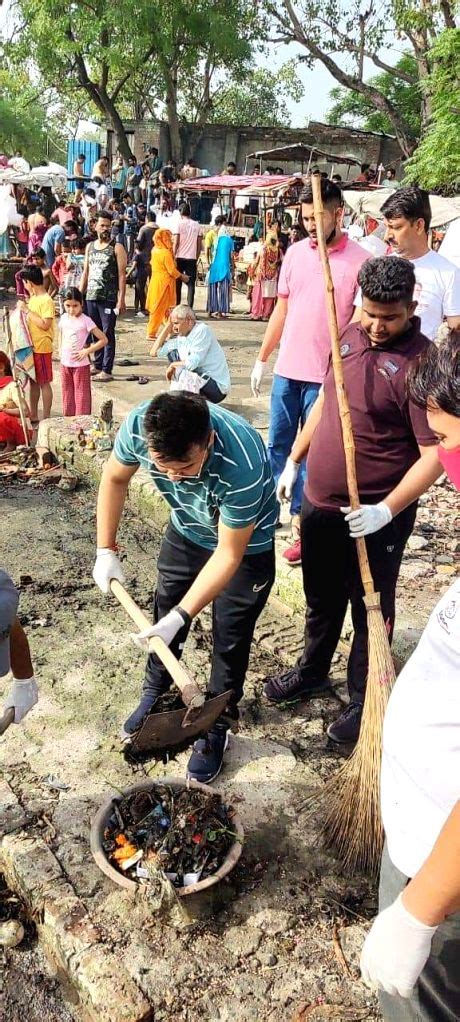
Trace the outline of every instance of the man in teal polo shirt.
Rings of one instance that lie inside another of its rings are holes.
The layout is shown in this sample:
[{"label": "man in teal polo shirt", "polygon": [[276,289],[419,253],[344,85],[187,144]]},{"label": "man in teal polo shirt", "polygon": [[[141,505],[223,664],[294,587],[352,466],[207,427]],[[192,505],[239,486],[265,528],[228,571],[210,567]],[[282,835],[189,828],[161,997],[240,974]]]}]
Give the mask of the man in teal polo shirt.
[{"label": "man in teal polo shirt", "polygon": [[[196,741],[188,767],[188,776],[207,784],[221,769],[230,721],[238,717],[238,703],[241,698],[255,624],[269,596],[275,575],[274,534],[278,513],[274,483],[266,451],[260,436],[245,420],[197,395],[181,392],[160,395],[132,410],[119,430],[112,455],[106,465],[99,490],[97,522],[97,557],[92,577],[105,594],[113,577],[123,581],[122,568],[116,552],[116,535],[131,477],[140,467],[144,468],[173,511],[158,557],[158,577],[153,609],[155,624],[137,638],[146,648],[149,636],[158,635],[180,656],[193,618],[206,606],[213,602],[213,650],[209,692],[212,697],[232,688],[233,694],[225,715],[204,738]],[[149,654],[141,701],[124,725],[124,736],[128,742],[170,684],[170,677],[156,656]]]}]

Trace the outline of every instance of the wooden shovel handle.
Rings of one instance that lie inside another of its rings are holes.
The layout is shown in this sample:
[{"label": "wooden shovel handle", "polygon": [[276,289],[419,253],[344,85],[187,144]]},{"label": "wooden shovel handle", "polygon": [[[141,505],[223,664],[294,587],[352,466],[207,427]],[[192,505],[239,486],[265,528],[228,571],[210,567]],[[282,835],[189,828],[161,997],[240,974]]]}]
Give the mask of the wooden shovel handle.
[{"label": "wooden shovel handle", "polygon": [[[149,652],[155,653],[161,661],[173,679],[181,694],[184,704],[190,708],[196,708],[202,706],[205,701],[205,695],[197,686],[166,644],[159,636],[152,636],[149,641]],[[123,607],[131,619],[140,631],[150,627],[152,622],[138,606],[120,582],[113,578],[110,583],[110,588],[112,593]]]},{"label": "wooden shovel handle", "polygon": [[[321,179],[319,174],[313,174],[311,178],[318,245],[326,287],[326,302],[331,344],[334,377],[342,431],[346,468],[347,485],[351,508],[356,509],[360,507],[360,502],[357,482],[355,456],[355,449],[350,410],[345,387],[342,359],[340,348],[340,339],[334,295],[334,287],[328,255],[324,229],[324,209],[321,191]],[[356,541],[360,571],[365,593],[369,595],[374,592],[374,585],[370,568],[365,539],[360,537]]]}]

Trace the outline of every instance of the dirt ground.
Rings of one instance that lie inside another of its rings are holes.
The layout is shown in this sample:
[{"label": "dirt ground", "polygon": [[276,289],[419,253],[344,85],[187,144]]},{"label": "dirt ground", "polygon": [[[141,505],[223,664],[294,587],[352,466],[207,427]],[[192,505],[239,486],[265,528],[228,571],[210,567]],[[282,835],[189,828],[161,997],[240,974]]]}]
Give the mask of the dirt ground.
[{"label": "dirt ground", "polygon": [[[373,998],[358,980],[358,951],[367,921],[375,911],[375,888],[363,877],[344,878],[338,863],[317,844],[314,823],[298,812],[297,805],[335,768],[336,754],[327,748],[324,731],[345,698],[340,657],[335,663],[335,697],[298,705],[284,712],[266,705],[261,698],[262,678],[296,656],[302,640],[301,622],[270,605],[260,622],[248,676],[240,732],[232,738],[225,769],[215,786],[238,808],[247,832],[241,862],[223,895],[221,912],[199,924],[192,934],[181,935],[144,918],[100,872],[89,855],[88,824],[105,791],[131,783],[134,774],[121,757],[117,731],[136,701],[142,674],[142,654],[130,643],[128,620],[112,600],[105,602],[92,583],[94,492],[83,487],[73,494],[11,486],[0,501],[3,541],[2,559],[21,588],[21,616],[29,634],[41,690],[40,703],[21,728],[10,728],[3,741],[2,758],[6,778],[30,816],[29,830],[44,834],[73,886],[154,1007],[157,1021],[282,1022],[293,1019],[300,1003],[318,1006],[308,1018],[380,1018]],[[48,1004],[34,998],[29,975],[43,976],[44,967],[40,955],[18,949],[8,953],[9,978],[3,988],[4,1011],[10,1020],[22,1018],[16,980],[27,960],[27,1019],[66,1022],[71,1006],[59,1002],[59,990],[48,984]],[[141,605],[148,608],[154,583],[159,536],[130,514],[124,517],[121,539],[125,552],[128,587]],[[203,613],[189,639],[186,664],[203,683],[209,667],[209,617]],[[187,753],[170,765],[147,766],[148,773],[184,775]],[[51,773],[68,787],[67,791],[50,790],[45,781]]]},{"label": "dirt ground", "polygon": [[[320,846],[317,823],[298,808],[335,768],[339,757],[328,745],[324,730],[346,700],[343,659],[337,654],[333,667],[334,696],[280,709],[269,706],[261,697],[263,678],[295,659],[302,644],[302,619],[287,613],[279,602],[270,603],[259,623],[247,680],[239,733],[232,737],[225,768],[215,786],[241,814],[246,833],[242,858],[228,885],[221,885],[214,915],[206,919],[202,905],[196,908],[197,925],[191,934],[180,934],[148,917],[101,874],[89,851],[89,823],[106,792],[129,784],[137,776],[121,757],[118,729],[137,701],[144,660],[129,638],[130,624],[119,606],[103,598],[90,579],[94,553],[95,493],[83,483],[75,493],[9,484],[0,495],[3,563],[21,589],[20,615],[29,634],[41,690],[40,702],[21,727],[11,727],[2,740],[2,765],[5,776],[29,816],[28,832],[44,836],[77,894],[155,1010],[155,1022],[292,1022],[297,1019],[380,1019],[376,1002],[359,980],[358,959],[365,930],[376,909],[376,886],[360,875],[345,878],[339,863]],[[405,557],[397,596],[402,625],[397,633],[400,651],[414,646],[421,624],[454,571],[454,492],[442,484],[423,499],[416,529],[418,541]],[[47,971],[39,950],[32,946],[7,952],[0,1006],[9,1022],[67,1022],[75,1009]],[[128,587],[141,606],[150,607],[160,535],[129,511],[124,515],[121,536]],[[210,660],[209,614],[203,613],[195,624],[186,648],[185,664],[204,685]],[[187,752],[170,765],[147,765],[140,774],[184,776]],[[48,786],[50,774],[68,787],[64,792]]]}]

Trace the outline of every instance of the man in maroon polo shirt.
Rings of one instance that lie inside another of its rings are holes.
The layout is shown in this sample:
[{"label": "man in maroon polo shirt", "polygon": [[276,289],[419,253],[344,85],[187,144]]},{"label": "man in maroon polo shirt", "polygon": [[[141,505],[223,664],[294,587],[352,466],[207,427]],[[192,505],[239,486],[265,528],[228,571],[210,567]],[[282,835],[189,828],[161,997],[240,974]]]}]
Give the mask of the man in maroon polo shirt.
[{"label": "man in maroon polo shirt", "polygon": [[436,438],[429,428],[425,410],[416,407],[406,395],[406,375],[411,364],[431,343],[420,332],[420,321],[414,315],[416,304],[413,300],[415,276],[411,262],[393,256],[365,261],[357,276],[363,295],[361,322],[348,325],[341,337],[341,355],[356,447],[356,467],[361,509],[349,512],[344,451],[332,365],[327,370],[324,386],[292,450],[278,484],[278,499],[289,499],[302,459],[308,454],[308,471],[302,508],[301,535],[303,580],[307,606],[305,650],[296,667],[266,682],[264,692],[275,703],[297,696],[305,698],[328,690],[327,674],[341,633],[347,605],[350,600],[354,634],[347,672],[350,703],[342,715],[328,728],[328,736],[337,743],[356,742],[359,732],[368,666],[366,613],[354,539],[366,535],[369,560],[376,590],[380,593],[382,611],[391,639],[395,616],[395,590],[403,552],[415,521],[418,498],[443,471],[437,457]]}]

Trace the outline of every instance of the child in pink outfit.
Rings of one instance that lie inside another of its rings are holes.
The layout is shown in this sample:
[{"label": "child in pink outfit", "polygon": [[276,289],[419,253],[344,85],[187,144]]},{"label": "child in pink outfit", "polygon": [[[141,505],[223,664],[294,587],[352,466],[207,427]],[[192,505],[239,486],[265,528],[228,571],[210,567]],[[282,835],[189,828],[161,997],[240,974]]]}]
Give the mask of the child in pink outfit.
[{"label": "child in pink outfit", "polygon": [[[68,416],[91,414],[90,355],[104,347],[108,342],[108,338],[83,311],[83,296],[77,288],[71,287],[66,290],[63,296],[64,312],[59,321],[59,329],[61,368],[61,383],[63,415]],[[86,342],[91,332],[96,338],[96,342],[87,346]]]}]

